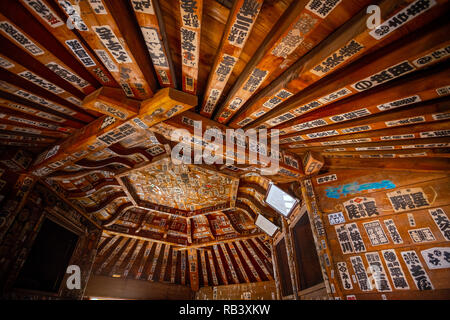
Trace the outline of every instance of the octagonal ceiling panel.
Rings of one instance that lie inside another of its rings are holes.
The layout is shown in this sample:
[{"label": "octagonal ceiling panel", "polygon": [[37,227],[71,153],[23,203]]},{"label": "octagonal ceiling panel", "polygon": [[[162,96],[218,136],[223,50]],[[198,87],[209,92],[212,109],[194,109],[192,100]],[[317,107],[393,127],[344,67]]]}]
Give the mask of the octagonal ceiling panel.
[{"label": "octagonal ceiling panel", "polygon": [[236,196],[239,183],[239,179],[200,166],[180,164],[180,165],[173,164],[169,158],[165,158],[140,168],[130,170],[118,176],[117,178],[120,184],[126,189],[136,206],[170,213],[185,216],[193,216],[199,214],[233,208],[235,207]]}]

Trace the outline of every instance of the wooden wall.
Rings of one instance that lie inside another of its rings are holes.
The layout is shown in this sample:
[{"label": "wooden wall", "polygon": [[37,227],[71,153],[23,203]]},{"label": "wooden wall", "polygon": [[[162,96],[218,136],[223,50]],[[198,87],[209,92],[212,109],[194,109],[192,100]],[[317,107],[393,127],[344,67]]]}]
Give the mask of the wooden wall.
[{"label": "wooden wall", "polygon": [[405,171],[376,171],[343,169],[331,171],[302,182],[303,193],[308,207],[315,217],[313,227],[319,246],[319,257],[323,264],[329,295],[337,299],[450,299],[450,224],[449,220],[450,208],[450,176],[448,172],[438,173],[421,173]]},{"label": "wooden wall", "polygon": [[276,292],[275,283],[272,279],[272,281],[266,281],[253,283],[243,284],[238,284],[221,286],[209,287],[203,287],[196,293],[195,298],[197,300],[276,300]]},{"label": "wooden wall", "polygon": [[189,300],[193,298],[193,293],[189,287],[175,284],[164,283],[122,278],[113,278],[105,276],[92,275],[86,288],[85,297],[96,298],[123,299],[167,300]]}]

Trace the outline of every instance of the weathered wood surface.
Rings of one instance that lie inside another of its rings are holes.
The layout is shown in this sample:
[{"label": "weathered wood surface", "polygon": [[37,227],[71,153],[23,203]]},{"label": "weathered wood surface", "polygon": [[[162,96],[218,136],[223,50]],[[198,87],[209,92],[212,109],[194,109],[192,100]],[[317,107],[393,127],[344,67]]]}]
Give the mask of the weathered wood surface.
[{"label": "weathered wood surface", "polygon": [[[318,206],[334,261],[333,267],[339,280],[343,298],[349,295],[356,295],[357,300],[365,297],[378,299],[382,293],[389,299],[401,299],[407,296],[417,299],[420,290],[434,290],[433,296],[443,298],[448,296],[450,281],[444,262],[437,260],[425,250],[431,249],[448,250],[448,229],[445,224],[445,218],[448,222],[448,187],[449,177],[447,173],[439,173],[429,174],[381,171],[370,173],[365,170],[343,170],[335,169],[312,180],[313,187],[318,196]],[[383,283],[374,282],[373,270],[369,268],[369,262],[377,264],[376,253],[384,270]],[[405,260],[401,255],[413,250],[421,263],[420,274],[427,275],[419,281],[418,273],[409,271],[409,267],[419,268],[417,262],[409,263],[411,256]],[[364,271],[372,284],[367,288],[360,281]],[[344,221],[332,215],[341,211]],[[389,270],[397,266],[403,270],[403,275],[397,270]],[[342,278],[343,272],[348,273],[349,279]],[[360,268],[351,264],[364,263]],[[346,232],[353,233],[347,239]],[[351,280],[356,274],[358,281]],[[397,256],[398,265],[392,252]],[[358,228],[360,236],[355,235]]]}]

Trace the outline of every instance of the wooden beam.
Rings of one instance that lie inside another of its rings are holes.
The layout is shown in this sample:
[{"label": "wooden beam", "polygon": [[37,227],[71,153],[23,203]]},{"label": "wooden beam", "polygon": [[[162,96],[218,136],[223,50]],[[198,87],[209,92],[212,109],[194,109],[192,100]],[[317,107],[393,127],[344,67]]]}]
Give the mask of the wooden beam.
[{"label": "wooden beam", "polygon": [[152,281],[154,281],[154,279],[157,263],[159,259],[161,252],[162,243],[157,243],[156,247],[152,261],[147,280]]},{"label": "wooden beam", "polygon": [[159,276],[159,280],[160,282],[164,282],[165,275],[168,261],[168,257],[170,248],[171,247],[166,245],[164,249],[163,258],[162,265],[161,263],[161,268]]},{"label": "wooden beam", "polygon": [[95,226],[99,229],[103,228],[93,219],[91,214],[89,214],[73,204],[73,203],[68,200],[63,196],[52,186],[46,182],[41,179],[40,181],[43,185],[54,193],[57,194],[60,199],[88,220]]},{"label": "wooden beam", "polygon": [[199,279],[198,264],[197,249],[188,249],[188,253],[189,271],[190,285],[192,290],[194,291],[198,291],[199,289]]},{"label": "wooden beam", "polygon": [[79,111],[75,110],[75,108],[71,108],[62,105],[33,92],[26,90],[6,81],[0,80],[0,90],[4,91],[19,97],[23,98],[39,105],[47,109],[51,109],[58,112],[62,113],[71,117],[75,117],[79,120],[86,122],[91,122],[94,118],[90,115],[88,115]]},{"label": "wooden beam", "polygon": [[[300,1],[293,1],[268,35],[244,70],[241,74],[214,118],[221,123],[228,123],[230,119],[258,89],[263,88],[282,73],[283,69],[288,67],[328,36],[334,29],[349,19],[361,9],[369,1],[353,2],[349,6],[344,2],[333,2],[325,8],[315,8],[310,1],[304,0]],[[293,93],[285,90],[282,94],[285,98]]]},{"label": "wooden beam", "polygon": [[325,167],[331,169],[349,169],[382,170],[393,170],[417,172],[448,172],[450,169],[450,164],[447,158],[422,158],[418,160],[411,161],[411,159],[398,159],[394,160],[386,159],[345,159],[325,158]]},{"label": "wooden beam", "polygon": [[233,243],[231,242],[223,245],[223,248],[229,248],[238,266],[238,268],[243,277],[245,282],[250,284],[250,280],[246,272],[242,262]]},{"label": "wooden beam", "polygon": [[102,222],[102,227],[108,227],[116,223],[123,215],[126,211],[134,206],[133,203],[129,202],[128,202],[121,204],[116,210],[116,212],[107,219],[103,221]]},{"label": "wooden beam", "polygon": [[107,178],[97,181],[91,185],[89,189],[84,189],[83,187],[83,190],[79,189],[73,190],[68,191],[67,196],[67,198],[74,198],[83,197],[89,195],[98,191],[106,187],[119,186],[115,179],[111,178]]},{"label": "wooden beam", "polygon": [[394,128],[418,124],[432,123],[437,121],[441,121],[450,118],[450,99],[444,99],[444,100],[422,103],[405,108],[375,115],[358,119],[343,123],[338,123],[333,125],[329,125],[316,129],[304,130],[301,135],[297,133],[289,134],[280,139],[280,144],[290,143],[298,140],[303,141],[330,136],[340,136],[350,134],[357,132],[369,132],[384,129]]},{"label": "wooden beam", "polygon": [[49,80],[45,79],[45,76],[37,74],[31,71],[19,63],[15,60],[8,57],[0,53],[0,60],[2,63],[2,67],[8,71],[38,86],[47,91],[51,94],[57,95],[63,99],[65,99],[68,103],[73,104],[79,107],[81,106],[81,100],[75,97],[69,92],[58,86]]},{"label": "wooden beam", "polygon": [[95,206],[85,207],[84,209],[87,213],[92,215],[102,210],[107,206],[112,203],[116,200],[120,198],[127,198],[126,194],[122,191],[119,191],[112,194],[105,198],[99,203],[98,202]]},{"label": "wooden beam", "polygon": [[340,152],[363,151],[388,150],[412,150],[428,148],[430,149],[437,148],[441,148],[450,147],[450,137],[445,138],[433,138],[417,140],[409,140],[389,141],[385,141],[369,143],[356,143],[349,146],[341,146],[335,147],[325,146],[311,147],[307,147],[308,149],[305,146],[301,147],[291,148],[292,151],[299,154],[305,152],[306,150],[312,150],[322,152],[323,155],[325,155],[329,152]]},{"label": "wooden beam", "polygon": [[271,253],[273,265],[273,271],[275,284],[276,290],[276,300],[281,300],[282,295],[281,291],[281,287],[280,280],[281,282],[279,271],[278,273],[279,268],[278,261],[275,250],[275,247],[273,241],[271,241]]},{"label": "wooden beam", "polygon": [[198,74],[200,54],[200,44],[203,4],[203,0],[179,0],[180,14],[180,20],[181,24],[180,31],[181,53],[182,73],[182,88],[184,92],[195,94],[197,93],[198,81]]},{"label": "wooden beam", "polygon": [[444,65],[415,73],[398,80],[393,81],[389,87],[383,86],[357,95],[348,99],[331,104],[324,108],[320,108],[304,115],[274,127],[272,128],[280,130],[280,134],[284,135],[289,133],[302,131],[325,125],[340,123],[396,109],[442,97],[444,94],[442,88],[446,87],[448,83],[446,75],[450,69],[447,62]]},{"label": "wooden beam", "polygon": [[273,277],[270,272],[270,268],[260,259],[255,251],[252,247],[250,243],[248,243],[248,240],[243,240],[244,245],[250,253],[250,254],[255,261],[263,272],[267,279],[268,278],[269,280],[273,280]]},{"label": "wooden beam", "polygon": [[0,119],[0,129],[3,130],[10,131],[16,133],[25,133],[33,135],[48,137],[60,139],[58,138],[64,138],[68,136],[68,134],[51,130],[39,128],[40,129],[36,129],[37,126],[32,125],[28,124],[23,124],[16,116],[16,121],[12,121]]},{"label": "wooden beam", "polygon": [[21,113],[43,119],[58,123],[67,127],[72,128],[81,128],[83,125],[78,122],[71,120],[46,112],[14,102],[15,101],[0,98],[0,107],[7,108],[16,112]]},{"label": "wooden beam", "polygon": [[124,233],[120,232],[110,229],[110,227],[108,227],[103,229],[106,234],[112,235],[116,235],[126,237],[133,238],[141,240],[150,241],[156,243],[158,243],[172,246],[176,247],[185,248],[185,246],[174,242],[170,242],[152,238],[147,237],[139,236],[132,234]]},{"label": "wooden beam", "polygon": [[[306,146],[338,146],[350,144],[387,141],[391,141],[411,139],[417,139],[434,138],[450,136],[450,132],[448,129],[448,121],[440,121],[432,124],[418,124],[413,127],[403,127],[384,129],[362,133],[355,133],[340,137],[332,137],[320,138],[304,141],[301,143]],[[422,143],[418,139],[417,143]]]},{"label": "wooden beam", "polygon": [[98,59],[73,31],[67,27],[66,22],[62,20],[60,16],[53,10],[48,0],[41,0],[37,1],[33,0],[19,0],[22,4],[48,31],[52,36],[56,38],[61,45],[65,47],[70,54],[77,59],[98,82],[105,86],[114,87],[118,87],[118,85],[111,75]]},{"label": "wooden beam", "polygon": [[234,68],[237,63],[257,18],[263,2],[263,0],[256,0],[252,2],[244,0],[235,1],[230,11],[221,42],[209,75],[202,104],[200,113],[204,116],[210,118],[215,108],[219,101],[223,91]]},{"label": "wooden beam", "polygon": [[255,234],[250,234],[236,237],[228,239],[224,238],[225,239],[220,239],[213,241],[206,242],[198,244],[188,245],[190,246],[183,246],[176,249],[178,250],[186,250],[190,248],[200,248],[207,247],[223,243],[233,242],[238,240],[242,240],[249,239],[262,236],[265,234],[261,233],[253,233]]},{"label": "wooden beam", "polygon": [[[340,100],[365,91],[404,75],[447,59],[443,54],[427,64],[421,64],[417,62],[423,57],[446,48],[450,43],[445,36],[450,30],[450,25],[442,23],[434,23],[432,26],[411,34],[359,60],[347,68],[326,78],[321,82],[301,92],[298,88],[295,93],[300,93],[293,98],[274,109],[264,109],[266,113],[248,126],[257,127],[263,124],[268,127],[272,127],[302,115]],[[375,46],[378,43],[367,37],[371,43],[370,48],[362,41],[356,45],[351,39],[349,44],[339,51],[343,54],[349,50],[350,54],[358,55],[363,51]],[[315,72],[316,66],[309,71],[301,73],[300,78],[304,78],[311,74],[324,74],[323,71]],[[252,115],[246,113],[233,121],[234,127],[238,126],[238,122]],[[322,67],[329,62],[323,62],[317,66]],[[281,79],[289,78],[288,74],[284,74]],[[348,62],[344,62],[339,65],[344,65]]]},{"label": "wooden beam", "polygon": [[176,88],[176,78],[172,59],[166,33],[164,20],[159,5],[159,0],[137,1],[129,0],[133,9],[151,59],[156,72],[159,83],[162,87],[171,87]]},{"label": "wooden beam", "polygon": [[225,258],[225,260],[227,264],[227,266],[231,274],[231,278],[232,278],[234,283],[236,284],[240,283],[237,273],[235,269],[232,261],[226,247],[226,244],[222,243],[218,245],[222,251]]},{"label": "wooden beam", "polygon": [[202,269],[203,283],[203,287],[205,287],[209,286],[208,274],[207,269],[206,263],[205,250],[199,249],[201,262]]},{"label": "wooden beam", "polygon": [[92,122],[57,146],[51,153],[42,154],[32,169],[33,174],[40,176],[47,175],[59,168],[60,169],[72,164],[84,158],[93,153],[104,149],[112,145],[145,129],[195,106],[197,102],[197,97],[178,91],[172,88],[164,88],[154,95],[154,97],[141,102],[139,110],[139,114],[125,121],[108,116],[103,116]]},{"label": "wooden beam", "polygon": [[[111,12],[111,7],[115,3],[108,3],[107,7],[104,2],[94,2],[69,0],[65,1],[57,2],[59,6],[65,14],[65,18],[77,31],[105,65],[128,97],[135,98],[140,100],[150,98],[153,94],[156,88],[152,88],[152,83],[147,80],[137,63],[136,58],[130,49],[128,43],[132,39],[124,37],[123,33],[119,28],[117,23]],[[127,11],[122,11],[122,17],[120,19],[127,15]],[[123,3],[118,3],[115,5],[123,5]],[[151,72],[148,76],[151,80]]]},{"label": "wooden beam", "polygon": [[[90,82],[89,82],[83,78],[75,71],[58,58],[52,53],[46,49],[45,45],[39,45],[39,42],[26,33],[9,19],[2,14],[0,14],[0,30],[3,35],[21,48],[26,50],[27,53],[40,62],[63,79],[83,93],[88,94],[96,89]],[[26,46],[19,42],[20,39],[26,39]]]},{"label": "wooden beam", "polygon": [[139,111],[139,103],[138,101],[126,98],[121,89],[115,88],[102,87],[93,92],[84,98],[83,103],[83,107],[87,109],[93,110],[98,112],[104,114],[111,116],[120,120],[126,120],[133,116],[137,115]]},{"label": "wooden beam", "polygon": [[[28,127],[42,128],[48,130],[57,132],[63,134],[62,137],[66,137],[70,134],[76,132],[76,128],[61,126],[61,124],[56,122],[50,121],[46,119],[44,120],[35,116],[21,113],[10,109],[4,108],[0,105],[0,115],[2,120],[13,123],[19,123],[24,126]],[[78,128],[80,126],[77,124]]]},{"label": "wooden beam", "polygon": [[384,158],[394,159],[403,158],[450,158],[449,148],[441,149],[432,149],[424,148],[419,151],[413,150],[405,150],[389,151],[385,150],[369,151],[347,152],[331,152],[324,154],[324,158],[357,158],[361,159]]},{"label": "wooden beam", "polygon": [[243,248],[239,241],[238,241],[229,244],[235,245],[241,254],[245,262],[248,266],[253,276],[258,282],[262,281],[261,277],[260,276],[256,270],[254,266],[246,252]]},{"label": "wooden beam", "polygon": [[75,87],[84,94],[88,94],[96,89],[90,82],[89,82],[82,77],[74,70],[68,66],[51,52],[42,44],[28,34],[9,19],[7,17],[0,13],[0,33],[24,50],[35,59],[36,59],[71,85]]},{"label": "wooden beam", "polygon": [[212,280],[213,280],[213,284],[217,286],[218,285],[219,285],[218,279],[217,277],[215,265],[214,266],[213,254],[211,250],[206,250],[208,255],[208,259],[211,272]]},{"label": "wooden beam", "polygon": [[293,298],[294,300],[298,300],[298,286],[297,284],[299,283],[297,278],[298,276],[298,272],[295,263],[294,259],[295,259],[293,248],[293,245],[290,232],[289,226],[287,220],[283,217],[282,216],[283,231],[286,247],[286,251],[288,263],[290,271],[291,281],[293,293]]},{"label": "wooden beam", "polygon": [[215,244],[211,247],[213,248],[213,252],[216,258],[219,268],[220,273],[219,273],[223,283],[226,285],[228,285],[229,284],[227,275],[225,270],[224,267],[222,259],[220,255],[219,249],[217,244]]}]

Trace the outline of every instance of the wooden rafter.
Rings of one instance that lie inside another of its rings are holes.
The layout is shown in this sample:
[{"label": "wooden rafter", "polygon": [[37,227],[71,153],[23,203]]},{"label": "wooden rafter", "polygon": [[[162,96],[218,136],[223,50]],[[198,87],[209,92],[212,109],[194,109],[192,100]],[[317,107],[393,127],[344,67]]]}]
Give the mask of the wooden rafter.
[{"label": "wooden rafter", "polygon": [[203,4],[203,0],[196,0],[192,1],[184,0],[179,0],[180,24],[180,32],[182,75],[182,85],[183,91],[193,94],[196,94],[198,85],[198,71],[199,65],[200,43],[202,19]]},{"label": "wooden rafter", "polygon": [[[367,3],[363,2],[347,7],[343,2],[335,2],[328,6],[328,12],[323,16],[313,9],[309,1],[294,1],[261,45],[234,85],[225,101],[214,118],[221,123],[227,123],[230,119],[246,102],[255,93],[269,83],[269,79],[273,79],[280,74],[283,69],[288,67],[321,41],[326,38],[333,29],[329,27],[342,24]],[[291,91],[283,91],[283,97],[292,95]],[[344,12],[343,7],[346,7]]]},{"label": "wooden rafter", "polygon": [[223,37],[216,55],[206,86],[203,102],[201,106],[201,114],[206,117],[211,117],[233,70],[235,65],[239,58],[258,16],[263,0],[252,1],[244,0],[239,0],[234,2],[233,6],[229,14]]},{"label": "wooden rafter", "polygon": [[[264,122],[274,117],[270,116],[280,108],[272,108],[287,100],[278,93],[287,91],[291,93],[288,99],[324,78],[336,73],[356,59],[378,47],[381,43],[385,45],[419,28],[439,15],[440,6],[447,6],[441,3],[431,8],[427,15],[417,15],[413,23],[408,23],[378,40],[372,35],[366,25],[367,16],[363,10],[338,30],[294,64],[272,83],[256,95],[248,102],[247,106],[243,109],[245,113],[232,120],[231,127],[241,127],[249,125],[256,127],[262,124],[261,120],[253,121],[263,113]],[[389,16],[409,4],[384,0],[379,4],[383,17]],[[334,95],[327,100],[327,95],[323,96],[323,102],[328,103],[333,99],[341,98],[341,95],[336,95],[340,90],[335,89]],[[359,91],[347,88],[345,95]],[[286,116],[286,121],[298,115]],[[286,115],[287,111],[277,116]],[[280,117],[279,122],[285,119]],[[310,107],[318,107],[314,105]]]}]

